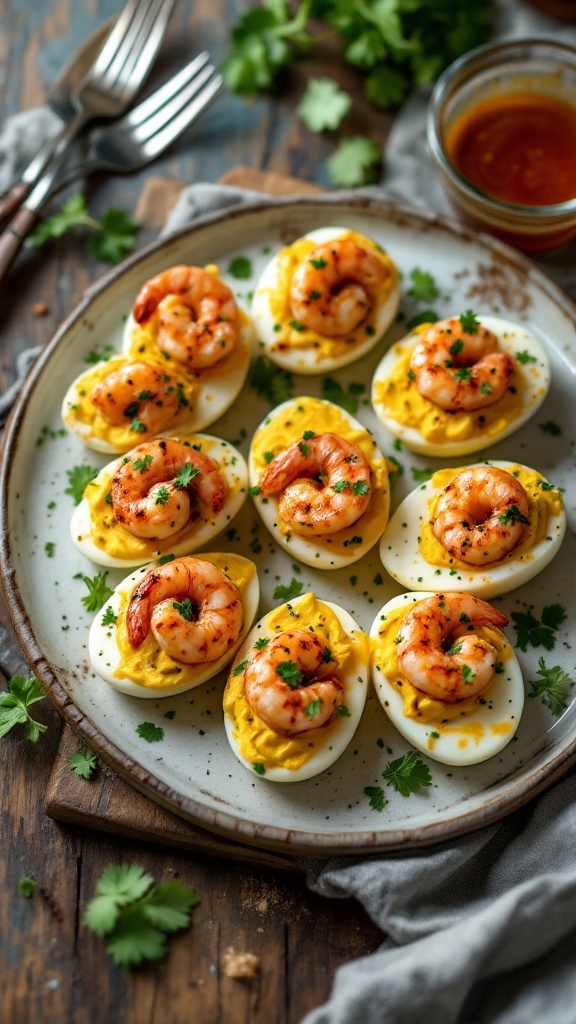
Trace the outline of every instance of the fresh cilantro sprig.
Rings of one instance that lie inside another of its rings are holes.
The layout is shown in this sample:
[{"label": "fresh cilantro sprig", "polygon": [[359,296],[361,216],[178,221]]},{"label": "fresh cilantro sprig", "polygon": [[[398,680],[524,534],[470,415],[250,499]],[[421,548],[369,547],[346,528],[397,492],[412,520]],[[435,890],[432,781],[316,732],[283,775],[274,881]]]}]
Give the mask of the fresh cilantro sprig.
[{"label": "fresh cilantro sprig", "polygon": [[106,585],[107,570],[102,572],[91,578],[81,573],[75,574],[74,579],[80,579],[84,582],[88,589],[88,594],[81,598],[82,603],[88,612],[94,612],[99,611],[114,594],[114,590]]},{"label": "fresh cilantro sprig", "polygon": [[82,500],[86,486],[96,477],[100,470],[98,468],[82,464],[66,471],[70,485],[65,489],[64,493],[72,496],[76,505]]},{"label": "fresh cilantro sprig", "polygon": [[553,604],[543,608],[541,619],[537,619],[530,608],[525,612],[512,612],[511,617],[517,636],[516,647],[525,652],[529,644],[534,647],[541,646],[550,651],[554,648],[556,640],[556,632],[567,617],[565,609],[559,604]]},{"label": "fresh cilantro sprig", "polygon": [[298,115],[313,132],[319,132],[336,129],[353,104],[349,94],[340,89],[337,83],[331,79],[325,78],[311,78],[308,82],[307,88],[296,110]]},{"label": "fresh cilantro sprig", "polygon": [[274,599],[277,600],[288,601],[300,595],[303,586],[302,582],[298,581],[293,577],[289,585],[278,585],[274,591]]},{"label": "fresh cilantro sprig", "polygon": [[25,724],[27,738],[33,742],[37,741],[41,733],[46,732],[47,726],[33,719],[28,710],[31,705],[45,697],[44,692],[35,677],[26,677],[22,675],[15,675],[8,681],[8,691],[0,694],[0,738],[5,736],[16,724]]},{"label": "fresh cilantro sprig", "polygon": [[200,902],[195,892],[178,881],[152,886],[153,878],[138,865],[108,865],[96,885],[96,895],[87,905],[84,922],[95,934],[106,938],[106,948],[116,963],[127,968],[136,966],[144,960],[159,960],[165,954],[168,935],[188,926],[191,909]]},{"label": "fresh cilantro sprig", "polygon": [[98,755],[93,751],[88,749],[84,751],[78,751],[70,755],[68,761],[68,765],[78,777],[88,780],[91,778],[96,769],[98,761]]},{"label": "fresh cilantro sprig", "polygon": [[543,657],[540,657],[538,664],[538,674],[540,678],[536,680],[528,680],[529,684],[532,688],[527,696],[534,698],[541,696],[553,715],[560,715],[566,708],[571,680],[567,673],[558,665],[547,669]]},{"label": "fresh cilantro sprig", "polygon": [[383,777],[388,786],[392,786],[397,792],[406,797],[420,789],[431,785],[431,776],[429,768],[418,756],[415,752],[411,751],[397,759],[388,763],[383,773]]},{"label": "fresh cilantro sprig", "polygon": [[262,6],[250,8],[231,31],[231,51],[221,67],[226,83],[233,91],[246,96],[252,96],[259,92],[270,90],[276,85],[280,73],[293,61],[299,50],[309,48],[311,40],[304,30],[311,13],[312,0],[303,0],[293,16],[285,0],[264,0]]},{"label": "fresh cilantro sprig", "polygon": [[359,398],[365,391],[365,386],[357,382],[351,382],[346,392],[340,382],[330,377],[326,377],[323,381],[321,395],[323,399],[331,402],[343,408],[349,413],[353,415],[357,412],[359,403]]},{"label": "fresh cilantro sprig", "polygon": [[28,238],[28,245],[35,248],[40,248],[50,239],[60,237],[77,227],[86,227],[94,231],[90,244],[91,252],[96,258],[108,263],[116,263],[133,250],[140,222],[119,209],[111,208],[98,220],[92,217],[89,213],[85,198],[82,194],[78,193],[70,197],[56,214],[40,223]]}]

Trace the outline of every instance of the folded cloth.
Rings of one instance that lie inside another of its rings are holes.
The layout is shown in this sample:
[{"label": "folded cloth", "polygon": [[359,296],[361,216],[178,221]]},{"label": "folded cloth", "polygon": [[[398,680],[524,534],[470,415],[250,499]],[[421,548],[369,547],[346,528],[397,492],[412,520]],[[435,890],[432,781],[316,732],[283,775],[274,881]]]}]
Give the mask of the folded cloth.
[{"label": "folded cloth", "polygon": [[[576,817],[573,811],[576,775],[572,773],[543,796],[500,823],[429,849],[350,858],[303,859],[309,886],[322,895],[339,898],[355,897],[388,936],[378,951],[339,968],[329,1002],[308,1014],[303,1024],[461,1024],[576,1024],[576,973],[573,968],[576,945]],[[425,113],[430,89],[422,88],[415,93],[400,112],[388,143],[384,186],[386,193],[449,213],[425,145]],[[262,196],[243,190],[203,184],[188,187],[177,201],[164,230],[165,234],[203,214]],[[497,34],[501,36],[548,36],[576,42],[576,32],[515,0],[499,0]],[[561,253],[542,258],[540,264],[576,297],[576,267]],[[24,136],[9,173],[18,174],[30,153]],[[0,189],[6,186],[6,131],[0,137]],[[50,131],[49,120],[41,121],[44,130]]]}]

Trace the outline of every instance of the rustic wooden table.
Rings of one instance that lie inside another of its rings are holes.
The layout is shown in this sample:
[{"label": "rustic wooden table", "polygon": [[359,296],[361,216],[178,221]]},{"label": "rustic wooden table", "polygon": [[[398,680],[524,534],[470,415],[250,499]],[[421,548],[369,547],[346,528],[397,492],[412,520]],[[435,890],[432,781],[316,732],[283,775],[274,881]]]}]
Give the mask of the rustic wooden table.
[{"label": "rustic wooden table", "polygon": [[[78,1024],[164,1022],[294,1024],[327,997],[337,965],[376,949],[383,936],[354,901],[325,900],[309,892],[302,874],[199,855],[57,823],[44,814],[46,789],[63,724],[56,710],[46,700],[35,707],[48,730],[34,746],[19,728],[0,742],[1,841],[4,854],[0,862],[0,1020],[16,1024],[47,1021]],[[297,68],[289,91],[280,98],[246,102],[231,95],[222,96],[212,109],[155,167],[127,178],[96,176],[82,187],[94,216],[115,205],[134,213],[144,186],[151,175],[187,182],[216,180],[237,163],[326,184],[322,163],[332,148],[332,140],[313,136],[293,114],[307,73],[335,75],[357,98],[354,119],[347,127],[348,133],[368,132],[378,144],[384,141],[390,121],[369,109],[361,97],[355,73],[342,67],[328,43],[320,65]],[[128,973],[113,964],[100,940],[83,925],[84,909],[106,864],[122,862],[142,865],[159,882],[178,878],[201,896],[189,929],[172,938],[165,961]],[[68,56],[89,31],[120,11],[121,0],[36,0],[32,9],[8,0],[0,11],[0,124],[9,114],[44,103],[47,88]],[[25,348],[47,342],[57,325],[106,267],[92,258],[85,240],[75,235],[21,255],[0,292],[1,337],[0,391],[14,380],[17,355]],[[247,5],[238,0],[178,0],[158,67],[159,76],[175,70],[194,52],[206,47],[218,63],[226,52],[228,27]],[[223,956],[229,947],[259,956],[260,973],[250,981],[231,980],[223,972]],[[19,894],[18,879],[30,875],[39,882],[32,900]],[[158,225],[148,213],[137,244],[154,238]],[[0,622],[11,631],[7,609],[1,606]],[[47,313],[37,316],[36,303],[46,303]],[[9,657],[0,662],[9,673]]]}]

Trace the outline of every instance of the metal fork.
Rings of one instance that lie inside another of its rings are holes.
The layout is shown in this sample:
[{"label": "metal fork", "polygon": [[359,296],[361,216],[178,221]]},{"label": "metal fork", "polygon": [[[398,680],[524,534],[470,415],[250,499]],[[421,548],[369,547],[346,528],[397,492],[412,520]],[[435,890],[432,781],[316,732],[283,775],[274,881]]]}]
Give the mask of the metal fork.
[{"label": "metal fork", "polygon": [[0,220],[5,220],[12,215],[31,191],[50,161],[57,161],[60,167],[70,146],[87,123],[93,119],[117,117],[125,111],[145,81],[165,34],[175,0],[129,0],[105,40],[91,68],[70,94],[70,104],[75,113],[69,122],[56,137],[47,143],[23,172],[20,179],[0,201]]},{"label": "metal fork", "polygon": [[209,54],[203,52],[121,119],[107,128],[93,129],[88,138],[87,156],[63,175],[59,175],[59,168],[52,165],[42,178],[9,226],[0,237],[0,282],[5,275],[26,236],[39,219],[42,208],[52,195],[78,178],[85,176],[98,169],[106,169],[122,173],[135,171],[153,160],[172,144],[216,98],[223,85],[223,78],[209,62]]}]

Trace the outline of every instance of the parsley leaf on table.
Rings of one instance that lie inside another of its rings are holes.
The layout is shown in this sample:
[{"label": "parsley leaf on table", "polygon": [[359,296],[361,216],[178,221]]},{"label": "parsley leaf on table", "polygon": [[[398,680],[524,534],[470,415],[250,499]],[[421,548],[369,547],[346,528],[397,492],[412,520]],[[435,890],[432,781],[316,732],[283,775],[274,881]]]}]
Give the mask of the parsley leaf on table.
[{"label": "parsley leaf on table", "polygon": [[431,785],[431,775],[428,766],[412,751],[389,763],[383,773],[383,777],[388,785],[392,785],[397,792],[406,797],[420,789]]},{"label": "parsley leaf on table", "polygon": [[369,802],[369,806],[373,809],[381,812],[388,803],[387,799],[382,788],[383,787],[365,787],[364,792],[370,798]]},{"label": "parsley leaf on table", "polygon": [[351,382],[345,392],[340,382],[330,377],[326,377],[323,381],[321,394],[322,398],[335,404],[343,408],[353,416],[358,410],[359,396],[365,392],[365,386],[360,383]]},{"label": "parsley leaf on table", "polygon": [[67,200],[56,214],[40,223],[28,238],[28,245],[37,248],[42,247],[49,239],[61,237],[74,228],[80,226],[87,227],[95,231],[90,243],[91,251],[96,258],[112,263],[118,262],[133,249],[137,233],[140,226],[139,222],[121,210],[112,208],[104,213],[100,221],[90,216],[84,196],[80,193],[76,193]]},{"label": "parsley leaf on table", "polygon": [[105,868],[96,886],[96,895],[88,904],[85,916],[85,924],[99,936],[106,937],[106,947],[115,962],[121,966],[128,967],[136,966],[144,960],[159,960],[166,951],[167,935],[189,925],[191,909],[198,904],[199,898],[193,890],[175,881],[151,887],[153,878],[137,865],[110,865]]},{"label": "parsley leaf on table", "polygon": [[86,486],[95,478],[100,471],[98,468],[86,465],[78,465],[66,471],[70,485],[65,489],[64,493],[72,496],[76,505],[82,500]]},{"label": "parsley leaf on table", "polygon": [[566,702],[569,692],[571,680],[567,673],[559,666],[547,668],[541,656],[538,663],[538,675],[542,678],[528,681],[532,689],[527,696],[534,698],[542,696],[545,704],[549,707],[552,714],[559,715],[567,706]]},{"label": "parsley leaf on table", "polygon": [[88,589],[88,594],[84,596],[80,599],[88,612],[94,612],[100,610],[113,595],[115,591],[106,585],[107,570],[91,578],[81,573],[75,574],[74,578],[83,580]]},{"label": "parsley leaf on table", "polygon": [[294,385],[291,373],[274,365],[266,356],[258,356],[253,364],[250,380],[251,386],[255,389],[259,396],[265,398],[273,407],[290,399],[293,395]]},{"label": "parsley leaf on table", "polygon": [[341,140],[336,151],[326,162],[328,173],[333,184],[344,187],[355,187],[374,183],[378,181],[382,165],[382,154],[380,148],[371,140],[361,135]]},{"label": "parsley leaf on table", "polygon": [[511,616],[517,635],[516,647],[525,652],[529,644],[535,647],[542,646],[549,651],[554,648],[556,640],[555,632],[566,619],[566,613],[563,607],[557,603],[549,606],[545,606],[540,621],[533,615],[531,607],[527,612],[512,612]]},{"label": "parsley leaf on table", "polygon": [[46,732],[47,726],[33,719],[28,710],[31,705],[45,697],[44,691],[35,677],[26,677],[22,675],[15,675],[8,681],[8,691],[0,694],[0,738],[4,736],[17,724],[24,724],[26,728],[26,735],[29,740],[36,743],[41,733]]},{"label": "parsley leaf on table", "polygon": [[280,585],[277,586],[274,591],[274,599],[277,600],[288,601],[300,595],[303,586],[302,582],[298,581],[293,577],[289,585],[288,586]]},{"label": "parsley leaf on table", "polygon": [[352,103],[350,95],[340,89],[337,83],[331,79],[325,78],[311,78],[308,82],[307,89],[298,106],[296,112],[306,125],[314,132],[320,132],[327,129],[336,129],[350,108]]},{"label": "parsley leaf on table", "polygon": [[98,760],[98,755],[92,750],[78,751],[70,755],[68,761],[68,765],[73,771],[79,777],[89,780],[96,769]]},{"label": "parsley leaf on table", "polygon": [[407,292],[408,296],[418,302],[429,302],[433,301],[440,295],[435,281],[433,277],[429,272],[423,271],[416,267],[410,273],[411,286]]},{"label": "parsley leaf on table", "polygon": [[164,737],[164,732],[163,728],[150,722],[143,722],[138,725],[136,729],[137,734],[150,743],[161,741]]}]

